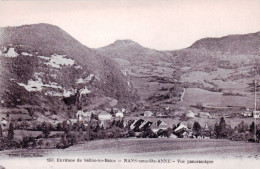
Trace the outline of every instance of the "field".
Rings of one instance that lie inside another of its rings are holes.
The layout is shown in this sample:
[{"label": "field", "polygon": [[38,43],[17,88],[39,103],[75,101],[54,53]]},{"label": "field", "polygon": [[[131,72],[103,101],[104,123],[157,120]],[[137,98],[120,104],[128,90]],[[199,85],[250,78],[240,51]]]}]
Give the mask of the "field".
[{"label": "field", "polygon": [[[15,135],[14,133],[14,138],[15,140],[19,140],[26,136],[30,137],[28,136],[36,137],[43,134],[42,131],[37,131],[21,130],[16,130],[14,131]],[[51,131],[50,136],[51,136],[58,133],[64,133],[60,131]]]},{"label": "field", "polygon": [[126,157],[143,158],[156,158],[160,157],[175,158],[191,158],[193,157],[200,158],[225,159],[223,158],[236,159],[245,159],[260,160],[260,144],[256,143],[241,142],[237,142],[226,140],[200,139],[172,139],[168,138],[146,139],[141,139],[132,138],[128,139],[119,139],[99,140],[87,142],[72,146],[66,149],[60,150],[56,149],[42,150],[37,150],[33,149],[27,150],[13,150],[3,151],[0,153],[0,157],[7,157],[9,154],[14,155],[23,155],[30,156],[30,154],[34,156],[48,156],[54,157],[67,156],[102,157],[107,157],[122,158]]},{"label": "field", "polygon": [[223,96],[222,93],[218,92],[213,92],[197,88],[188,88],[185,93],[184,98],[183,98],[186,103],[190,105],[195,105],[198,103],[203,103],[203,105],[214,106],[233,106],[250,107],[250,108],[254,107],[254,101],[253,94],[251,97],[233,96]]}]

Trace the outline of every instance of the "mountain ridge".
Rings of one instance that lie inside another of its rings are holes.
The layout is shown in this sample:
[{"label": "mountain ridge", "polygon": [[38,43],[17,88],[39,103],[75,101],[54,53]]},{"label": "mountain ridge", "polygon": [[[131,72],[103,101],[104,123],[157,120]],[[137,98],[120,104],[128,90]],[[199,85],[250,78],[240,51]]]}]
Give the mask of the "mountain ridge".
[{"label": "mountain ridge", "polygon": [[[0,62],[1,66],[0,70],[1,90],[0,94],[1,98],[1,106],[6,107],[15,107],[23,105],[33,105],[41,107],[42,111],[59,111],[62,115],[72,112],[71,117],[78,107],[82,107],[88,109],[91,105],[104,106],[108,105],[108,102],[114,99],[118,100],[119,104],[125,105],[131,97],[131,88],[128,84],[125,76],[117,66],[115,62],[108,58],[98,55],[95,50],[89,48],[83,45],[64,31],[56,26],[48,24],[37,24],[33,25],[28,25],[17,27],[11,27],[1,28],[2,36],[0,43]],[[78,90],[81,94],[81,105],[67,105],[62,101],[63,97],[68,97],[74,95]],[[94,99],[97,102],[93,103]],[[100,98],[98,101],[96,98]]]},{"label": "mountain ridge", "polygon": [[[0,71],[1,86],[4,90],[0,92],[1,97],[6,99],[2,106],[6,106],[9,101],[13,106],[27,104],[37,105],[48,110],[54,110],[50,107],[59,107],[57,111],[71,112],[70,107],[61,102],[64,95],[70,92],[70,95],[75,94],[77,89],[85,93],[80,107],[91,109],[107,106],[109,101],[114,100],[121,102],[116,106],[131,107],[131,104],[137,104],[139,108],[143,107],[156,110],[169,107],[175,110],[185,107],[186,108],[198,104],[194,102],[203,102],[206,106],[213,103],[202,99],[197,92],[205,93],[206,98],[210,95],[218,94],[219,102],[223,104],[222,98],[228,98],[228,95],[235,95],[234,99],[242,99],[251,97],[247,90],[247,83],[253,79],[252,70],[258,61],[260,52],[259,32],[243,35],[233,35],[220,38],[204,38],[193,43],[190,47],[177,50],[161,51],[144,47],[130,39],[117,40],[113,43],[104,47],[95,49],[87,47],[79,42],[57,26],[53,26],[49,24],[37,24],[17,27],[0,28],[2,36],[0,43],[0,62],[1,66]],[[103,100],[107,104],[94,103]],[[52,105],[51,100],[57,102]],[[236,86],[230,89],[229,85]],[[234,101],[234,105],[240,101]],[[184,89],[187,89],[184,96]],[[32,86],[36,84],[41,86]],[[243,106],[242,102],[238,104]]]}]

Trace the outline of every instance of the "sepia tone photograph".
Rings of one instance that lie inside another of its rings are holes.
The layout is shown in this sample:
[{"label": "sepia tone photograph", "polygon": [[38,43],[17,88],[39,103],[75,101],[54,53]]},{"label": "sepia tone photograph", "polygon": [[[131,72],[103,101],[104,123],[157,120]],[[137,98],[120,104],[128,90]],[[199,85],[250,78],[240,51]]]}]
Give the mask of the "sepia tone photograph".
[{"label": "sepia tone photograph", "polygon": [[46,1],[0,0],[0,169],[19,168],[33,169],[42,168],[147,168],[155,167],[172,168],[258,168],[260,162],[260,0],[254,0],[199,0],[195,1],[189,0],[98,0],[72,1],[66,0]]}]

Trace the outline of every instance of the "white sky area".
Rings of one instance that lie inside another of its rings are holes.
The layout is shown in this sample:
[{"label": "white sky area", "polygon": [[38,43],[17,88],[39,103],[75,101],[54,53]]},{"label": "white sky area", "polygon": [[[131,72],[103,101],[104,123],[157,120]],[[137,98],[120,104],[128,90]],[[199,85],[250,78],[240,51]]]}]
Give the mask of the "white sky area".
[{"label": "white sky area", "polygon": [[168,50],[184,48],[189,46],[197,40],[206,37],[219,37],[231,34],[243,34],[256,32],[260,31],[260,0],[167,0],[154,0],[146,1],[142,0],[122,1],[118,0],[76,1],[33,1],[0,1],[0,27],[9,26],[14,26],[37,23],[48,23],[56,25],[60,27],[82,43],[91,48],[103,47],[110,44],[119,39],[130,39],[137,42],[143,46],[160,50]]}]

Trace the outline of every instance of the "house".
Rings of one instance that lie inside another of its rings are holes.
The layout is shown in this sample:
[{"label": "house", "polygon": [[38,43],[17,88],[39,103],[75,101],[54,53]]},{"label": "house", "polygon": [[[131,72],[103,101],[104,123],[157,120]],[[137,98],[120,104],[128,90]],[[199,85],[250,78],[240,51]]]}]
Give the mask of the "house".
[{"label": "house", "polygon": [[165,130],[169,127],[168,126],[164,121],[160,120],[158,120],[158,121],[153,123],[151,126],[151,130],[155,133],[156,133],[160,130]]},{"label": "house", "polygon": [[141,126],[140,124],[138,128],[141,129],[145,126],[144,125],[148,123],[148,121],[144,120],[144,122],[142,122]]},{"label": "house", "polygon": [[100,121],[108,121],[112,120],[112,115],[104,111],[101,111],[101,113],[99,113],[98,118]]},{"label": "house", "polygon": [[91,119],[92,112],[90,111],[88,111],[84,112],[83,110],[79,110],[76,114],[76,116],[79,122],[80,121],[90,121]]},{"label": "house", "polygon": [[209,131],[209,128],[206,122],[204,128],[205,131]]},{"label": "house", "polygon": [[163,113],[159,112],[157,112],[156,115],[158,117],[162,117],[163,115]]},{"label": "house", "polygon": [[185,131],[182,133],[182,138],[189,138],[189,132]]},{"label": "house", "polygon": [[130,128],[132,131],[135,127],[135,123],[138,121],[136,120],[135,119],[133,123],[131,123]]},{"label": "house", "polygon": [[167,129],[168,127],[167,123],[163,122],[165,121],[159,120],[157,122],[158,127],[159,125],[161,129]]},{"label": "house", "polygon": [[259,118],[260,116],[260,111],[253,111],[253,117],[255,118]]},{"label": "house", "polygon": [[126,109],[124,108],[123,107],[121,111],[124,113],[126,112]]},{"label": "house", "polygon": [[166,118],[168,116],[166,115],[165,114],[161,112],[157,112],[156,115],[157,117]]},{"label": "house", "polygon": [[186,115],[186,117],[193,118],[195,117],[195,113],[190,110],[189,110]]},{"label": "house", "polygon": [[134,122],[130,127],[131,130],[138,131],[140,126],[141,125],[146,121],[142,119],[138,119],[140,120],[135,120]]},{"label": "house", "polygon": [[186,131],[188,128],[187,126],[182,123],[179,123],[177,126],[177,127],[174,131],[178,133]]},{"label": "house", "polygon": [[252,111],[248,110],[244,111],[242,114],[242,116],[247,117],[252,117],[253,115]]},{"label": "house", "polygon": [[5,126],[9,123],[4,119],[2,119],[0,125]]},{"label": "house", "polygon": [[123,118],[124,117],[124,113],[122,111],[118,111],[115,115],[116,118]]},{"label": "house", "polygon": [[149,121],[145,123],[141,123],[143,124],[139,126],[140,130],[143,131],[144,131],[154,123]]},{"label": "house", "polygon": [[148,117],[150,117],[154,114],[150,111],[145,111],[143,115],[143,116]]},{"label": "house", "polygon": [[199,112],[199,117],[202,118],[211,118],[211,116],[209,112]]}]

